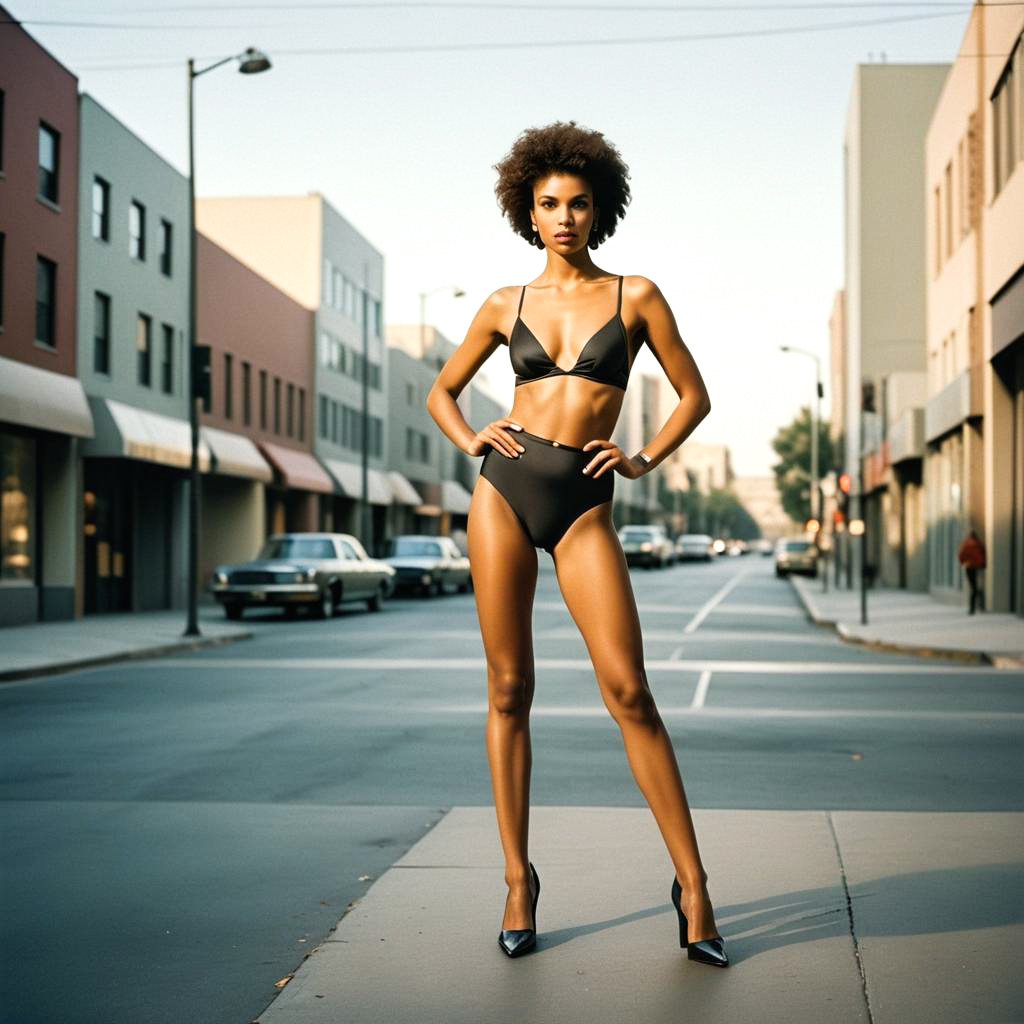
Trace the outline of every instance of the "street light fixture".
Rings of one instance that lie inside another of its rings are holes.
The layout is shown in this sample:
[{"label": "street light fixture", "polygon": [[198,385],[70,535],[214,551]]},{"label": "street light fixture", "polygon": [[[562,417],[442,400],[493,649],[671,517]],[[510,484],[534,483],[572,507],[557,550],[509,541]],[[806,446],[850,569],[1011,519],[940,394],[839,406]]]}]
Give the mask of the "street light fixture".
[{"label": "street light fixture", "polygon": [[421,357],[425,346],[426,324],[426,301],[429,296],[444,291],[450,291],[455,299],[465,296],[465,291],[455,284],[447,284],[419,293],[419,334]]},{"label": "street light fixture", "polygon": [[196,389],[197,303],[197,244],[195,206],[193,80],[232,60],[239,61],[239,73],[254,74],[270,69],[271,63],[267,56],[253,47],[248,47],[242,54],[225,58],[196,72],[194,58],[188,58],[188,107],[190,220],[189,229],[190,244],[188,370],[186,381],[188,389],[191,436],[190,490],[189,500],[187,624],[183,636],[199,636],[197,608],[198,592],[200,481],[198,452],[199,444],[199,420]]}]

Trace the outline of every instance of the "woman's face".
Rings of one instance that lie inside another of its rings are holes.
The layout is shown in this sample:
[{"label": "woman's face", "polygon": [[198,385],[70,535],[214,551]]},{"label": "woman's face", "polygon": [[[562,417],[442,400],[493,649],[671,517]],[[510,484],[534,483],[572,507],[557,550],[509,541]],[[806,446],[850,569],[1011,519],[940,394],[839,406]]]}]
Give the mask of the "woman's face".
[{"label": "woman's face", "polygon": [[577,175],[556,173],[535,182],[533,189],[534,204],[531,210],[531,219],[545,247],[564,256],[586,247],[595,218],[596,210],[594,206],[592,189],[587,181]]}]

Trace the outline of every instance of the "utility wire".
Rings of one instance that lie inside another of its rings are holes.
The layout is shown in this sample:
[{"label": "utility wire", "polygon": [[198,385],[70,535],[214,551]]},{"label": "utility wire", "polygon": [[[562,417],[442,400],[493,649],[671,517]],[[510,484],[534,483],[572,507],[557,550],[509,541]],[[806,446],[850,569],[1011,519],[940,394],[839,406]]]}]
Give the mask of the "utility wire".
[{"label": "utility wire", "polygon": [[[684,34],[580,40],[571,39],[424,44],[386,44],[330,48],[274,49],[271,56],[328,56],[412,53],[466,52],[537,48],[541,49],[596,46],[646,45],[725,39],[752,38],[837,30],[962,16],[962,12],[943,12],[907,15],[855,21],[818,23],[795,26]],[[129,70],[176,67],[182,62],[178,59],[168,58],[157,61],[130,64],[80,63],[76,66],[84,70]],[[217,55],[196,59],[217,59]]]}]

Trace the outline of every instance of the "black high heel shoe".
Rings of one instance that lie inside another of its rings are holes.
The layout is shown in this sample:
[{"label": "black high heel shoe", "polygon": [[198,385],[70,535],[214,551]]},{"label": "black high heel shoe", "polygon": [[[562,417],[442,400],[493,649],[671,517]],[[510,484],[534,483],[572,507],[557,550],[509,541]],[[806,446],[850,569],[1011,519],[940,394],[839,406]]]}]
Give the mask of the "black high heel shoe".
[{"label": "black high heel shoe", "polygon": [[709,939],[696,940],[692,942],[688,941],[688,924],[687,919],[681,908],[680,902],[682,890],[678,879],[674,877],[671,892],[671,900],[677,912],[679,922],[680,944],[681,948],[686,948],[688,959],[692,961],[723,967],[728,966],[728,957],[724,948],[724,939],[720,936],[715,936]]},{"label": "black high heel shoe", "polygon": [[509,957],[518,957],[528,952],[536,946],[536,910],[540,889],[539,877],[531,861],[529,865],[535,885],[535,890],[532,903],[532,910],[534,927],[525,929],[502,929],[498,937],[498,944]]}]

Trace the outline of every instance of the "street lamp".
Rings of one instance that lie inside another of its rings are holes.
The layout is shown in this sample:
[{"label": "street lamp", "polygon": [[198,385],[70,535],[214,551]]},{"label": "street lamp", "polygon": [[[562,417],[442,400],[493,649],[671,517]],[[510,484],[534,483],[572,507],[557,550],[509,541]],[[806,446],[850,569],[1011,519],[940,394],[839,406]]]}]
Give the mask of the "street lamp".
[{"label": "street lamp", "polygon": [[199,636],[197,609],[198,585],[200,482],[198,451],[199,443],[199,421],[196,388],[197,302],[197,240],[195,220],[194,131],[193,80],[231,60],[239,60],[239,73],[254,74],[271,68],[269,57],[250,46],[242,54],[225,58],[196,72],[194,59],[188,58],[188,108],[190,216],[189,233],[190,240],[188,370],[186,381],[188,387],[191,439],[188,551],[188,594],[186,636]]},{"label": "street lamp", "polygon": [[453,284],[447,284],[419,293],[419,334],[421,357],[425,346],[426,322],[426,301],[429,296],[444,291],[451,291],[454,298],[461,298],[467,293],[458,286]]},{"label": "street lamp", "polygon": [[788,345],[779,345],[781,352],[802,354],[814,360],[816,373],[815,404],[812,408],[811,439],[811,458],[812,486],[810,508],[812,517],[822,524],[822,517],[821,498],[819,492],[819,456],[820,402],[823,394],[820,359],[818,355],[808,350]]}]

